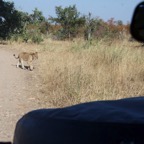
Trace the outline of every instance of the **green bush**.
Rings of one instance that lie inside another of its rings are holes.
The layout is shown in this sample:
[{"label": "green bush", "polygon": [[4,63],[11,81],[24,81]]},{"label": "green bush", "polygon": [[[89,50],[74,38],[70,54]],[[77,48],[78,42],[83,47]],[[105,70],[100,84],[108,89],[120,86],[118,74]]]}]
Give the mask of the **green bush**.
[{"label": "green bush", "polygon": [[42,42],[43,40],[42,36],[39,34],[34,35],[32,37],[32,41],[33,43],[37,43],[38,44]]}]

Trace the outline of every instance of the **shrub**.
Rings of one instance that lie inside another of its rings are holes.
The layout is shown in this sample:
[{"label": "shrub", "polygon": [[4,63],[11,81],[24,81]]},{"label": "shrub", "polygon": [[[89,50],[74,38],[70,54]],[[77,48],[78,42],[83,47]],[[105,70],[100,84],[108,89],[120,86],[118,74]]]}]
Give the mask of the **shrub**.
[{"label": "shrub", "polygon": [[34,35],[32,37],[32,41],[33,43],[37,43],[38,44],[42,42],[43,40],[42,36],[39,34]]}]

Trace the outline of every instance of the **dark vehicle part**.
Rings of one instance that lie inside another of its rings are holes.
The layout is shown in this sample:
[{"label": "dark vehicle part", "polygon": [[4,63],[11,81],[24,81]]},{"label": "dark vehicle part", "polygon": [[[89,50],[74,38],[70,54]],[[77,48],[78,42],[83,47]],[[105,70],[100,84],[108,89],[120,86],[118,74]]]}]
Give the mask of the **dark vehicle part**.
[{"label": "dark vehicle part", "polygon": [[49,109],[43,109],[32,111],[22,117],[18,122],[16,126],[14,137],[14,144],[144,144],[144,97],[138,97],[136,98],[130,98],[118,100],[106,101],[100,101],[85,103],[63,108]]},{"label": "dark vehicle part", "polygon": [[143,42],[144,42],[144,2],[140,2],[142,3],[138,4],[134,11],[134,14],[133,15],[131,24],[130,29],[131,34],[133,37],[134,38],[138,41]]},{"label": "dark vehicle part", "polygon": [[0,144],[13,144],[10,142],[0,142]]}]

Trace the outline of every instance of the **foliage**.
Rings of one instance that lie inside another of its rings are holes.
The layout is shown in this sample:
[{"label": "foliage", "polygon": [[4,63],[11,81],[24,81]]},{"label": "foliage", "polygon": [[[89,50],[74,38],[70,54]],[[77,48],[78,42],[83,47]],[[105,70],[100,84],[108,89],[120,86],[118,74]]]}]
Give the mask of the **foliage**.
[{"label": "foliage", "polygon": [[39,44],[39,42],[40,44],[43,40],[42,36],[38,33],[34,34],[33,34],[32,38],[32,42],[35,43]]},{"label": "foliage", "polygon": [[40,43],[43,41],[42,33],[40,32],[41,31],[36,28],[38,27],[33,27],[33,24],[31,28],[30,26],[30,30],[28,26],[27,29],[24,31],[23,32],[21,35],[21,36],[23,40],[23,41],[27,43],[28,41],[39,44]]},{"label": "foliage", "polygon": [[26,24],[25,29],[22,36],[23,36],[23,39],[26,43],[29,39],[30,40],[34,43],[37,43],[38,44],[43,41],[42,34],[47,34],[49,29],[49,25],[50,26],[48,22],[46,20],[41,11],[39,11],[36,7],[33,11],[33,13],[29,15],[29,21],[27,21],[27,26]]},{"label": "foliage", "polygon": [[36,7],[33,11],[33,12],[30,16],[30,22],[34,24],[38,24],[45,21],[45,17],[43,15],[41,11],[39,11]]},{"label": "foliage", "polygon": [[[0,35],[0,39],[7,39],[11,38],[16,41],[17,41],[19,36],[20,37],[24,40],[22,41],[28,42],[29,39],[36,43],[40,43],[42,41],[41,33],[42,33],[46,33],[48,31],[48,27],[49,25],[42,14],[43,13],[36,8],[35,8],[32,14],[30,15],[27,13],[16,10],[13,2],[5,2],[4,0],[0,0]],[[30,28],[29,30],[30,26],[34,27],[31,30]],[[30,32],[35,32],[35,34],[34,34]],[[40,34],[40,32],[37,31],[41,31],[41,32]],[[33,29],[34,28],[36,29]]]},{"label": "foliage", "polygon": [[46,20],[45,22],[41,22],[39,25],[39,29],[42,34],[48,34],[50,31],[51,26]]},{"label": "foliage", "polygon": [[91,17],[91,13],[89,13],[88,16],[85,16],[85,25],[84,38],[87,40],[91,40],[93,36],[94,32],[98,30],[100,25],[101,25],[102,21],[101,19],[96,18],[96,19]]},{"label": "foliage", "polygon": [[55,23],[60,25],[61,27],[62,28],[58,31],[58,35],[63,39],[67,39],[66,38],[70,39],[74,37],[76,37],[78,30],[79,27],[80,29],[80,26],[83,26],[85,21],[84,17],[81,17],[79,11],[78,13],[77,9],[75,5],[71,6],[64,8],[60,7],[62,6],[56,7],[56,13],[57,17],[55,18],[51,17],[50,19],[49,17],[49,20]]},{"label": "foliage", "polygon": [[114,18],[109,19],[107,22],[105,22],[101,19],[97,19],[96,29],[95,30],[93,36],[94,38],[99,39],[105,38],[112,39],[119,39],[119,38],[124,36],[122,36],[124,32],[125,33],[128,33],[129,29],[129,25],[122,25],[124,24],[120,21],[115,21]]},{"label": "foliage", "polygon": [[16,33],[14,34],[19,33],[20,33],[23,27],[22,19],[22,15],[23,13],[18,11],[18,10],[15,9],[14,4],[13,2],[5,2],[4,0],[0,0],[0,33],[1,31],[0,36],[0,38],[3,39],[9,38],[12,35],[10,34]]},{"label": "foliage", "polygon": [[11,38],[16,41],[20,38],[25,42],[31,41],[36,43],[40,43],[41,42],[43,38],[41,37],[42,35],[47,37],[48,35],[53,38],[56,40],[61,40],[68,39],[70,40],[76,37],[78,38],[83,37],[87,40],[91,41],[93,39],[97,39],[97,40],[105,38],[112,39],[119,39],[119,38],[123,39],[123,32],[124,32],[128,33],[129,29],[129,24],[125,25],[123,23],[121,20],[116,21],[112,18],[106,22],[99,18],[94,18],[91,13],[85,16],[81,16],[80,11],[79,13],[75,5],[63,8],[60,6],[55,7],[56,13],[56,17],[49,17],[49,19],[46,19],[43,15],[43,13],[36,8],[33,10],[32,14],[28,14],[28,13],[16,10],[13,2],[5,2],[4,0],[0,0],[0,39],[4,40],[7,39]]}]

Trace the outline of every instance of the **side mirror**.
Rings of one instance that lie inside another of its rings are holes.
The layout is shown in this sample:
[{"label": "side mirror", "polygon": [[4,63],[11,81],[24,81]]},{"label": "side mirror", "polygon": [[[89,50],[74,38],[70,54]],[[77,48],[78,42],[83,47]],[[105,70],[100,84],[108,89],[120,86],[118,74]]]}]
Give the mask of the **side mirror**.
[{"label": "side mirror", "polygon": [[135,9],[134,12],[131,23],[130,28],[130,30],[132,37],[136,39],[137,41],[144,42],[144,2],[142,2],[138,4]]}]

